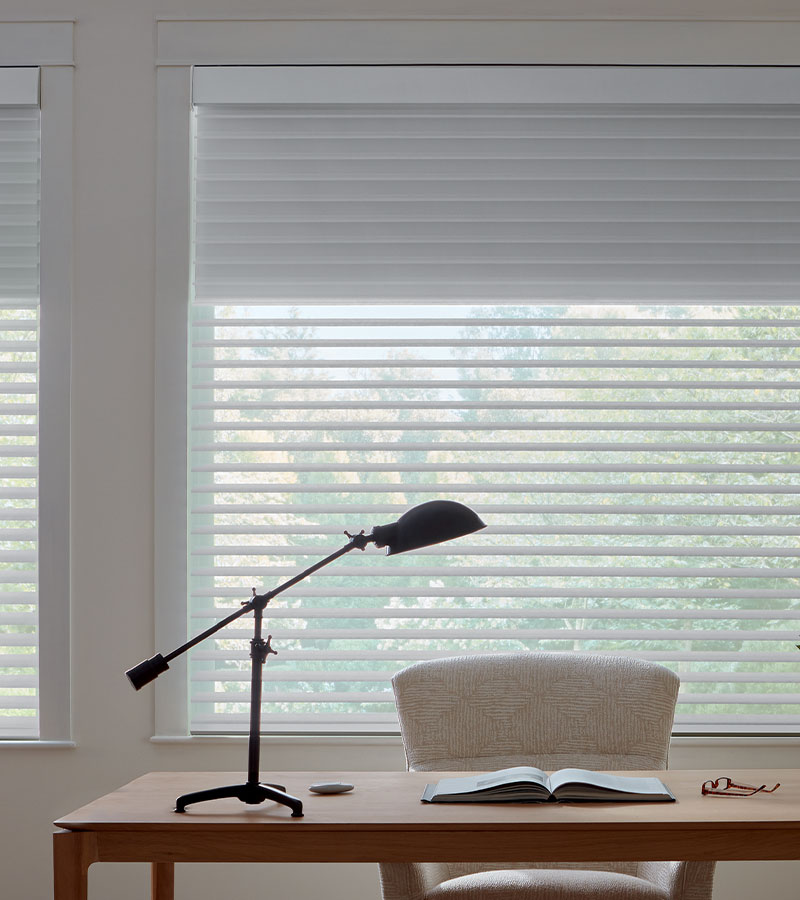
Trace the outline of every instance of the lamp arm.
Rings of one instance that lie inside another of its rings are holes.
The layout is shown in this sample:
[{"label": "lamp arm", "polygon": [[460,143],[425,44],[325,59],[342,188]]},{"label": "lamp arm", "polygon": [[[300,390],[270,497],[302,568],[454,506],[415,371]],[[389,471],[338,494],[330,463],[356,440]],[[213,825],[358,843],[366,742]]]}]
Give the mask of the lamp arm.
[{"label": "lamp arm", "polygon": [[367,536],[362,532],[357,535],[350,535],[346,532],[350,540],[347,544],[324,559],[316,563],[274,589],[262,595],[256,595],[247,603],[245,607],[254,608],[260,605],[262,609],[276,596],[353,549],[359,549],[363,551],[368,543],[375,539],[372,535]]},{"label": "lamp arm", "polygon": [[128,670],[126,674],[134,688],[138,690],[168,669],[169,662],[247,613],[256,609],[263,610],[271,599],[353,549],[365,549],[368,544],[376,539],[371,535],[365,535],[363,531],[356,535],[347,534],[351,541],[338,550],[272,590],[262,595],[254,595],[250,600],[243,603],[240,609],[221,620],[164,656],[159,653]]},{"label": "lamp arm", "polygon": [[162,658],[166,664],[191,648],[253,609],[252,601],[248,601],[242,604],[241,608],[197,635]]}]

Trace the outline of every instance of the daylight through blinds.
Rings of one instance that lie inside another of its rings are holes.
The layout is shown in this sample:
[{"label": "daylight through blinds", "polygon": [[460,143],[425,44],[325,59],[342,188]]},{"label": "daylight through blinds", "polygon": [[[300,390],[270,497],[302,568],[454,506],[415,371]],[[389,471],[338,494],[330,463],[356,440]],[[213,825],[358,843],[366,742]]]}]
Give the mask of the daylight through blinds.
[{"label": "daylight through blinds", "polygon": [[0,507],[0,721],[0,738],[38,737],[38,620],[37,616],[38,352],[39,264],[39,108],[22,106],[5,106],[0,103]]},{"label": "daylight through blinds", "polygon": [[[800,106],[691,103],[687,100],[650,104],[307,103],[196,105],[194,230],[195,280],[191,327],[190,632],[195,633],[231,611],[252,592],[273,587],[347,542],[343,533],[393,521],[411,505],[439,497],[472,506],[490,527],[464,539],[387,559],[374,549],[345,557],[276,599],[265,611],[278,655],[265,666],[264,728],[276,730],[388,730],[395,720],[389,677],[408,662],[437,656],[526,649],[627,654],[660,661],[682,679],[677,731],[794,731],[800,726],[798,556],[800,304],[798,284]],[[191,652],[192,729],[199,732],[247,730],[250,622],[245,618]]]}]

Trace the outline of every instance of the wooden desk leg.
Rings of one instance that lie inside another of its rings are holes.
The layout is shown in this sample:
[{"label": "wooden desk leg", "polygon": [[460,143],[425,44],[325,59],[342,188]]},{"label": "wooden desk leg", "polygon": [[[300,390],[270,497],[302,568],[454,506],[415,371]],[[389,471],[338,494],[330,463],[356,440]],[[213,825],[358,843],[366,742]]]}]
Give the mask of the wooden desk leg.
[{"label": "wooden desk leg", "polygon": [[151,863],[151,864],[151,896],[152,900],[174,900],[174,863]]},{"label": "wooden desk leg", "polygon": [[87,900],[88,880],[88,868],[96,859],[96,840],[94,835],[86,832],[70,831],[56,831],[53,836],[54,892],[54,900]]}]

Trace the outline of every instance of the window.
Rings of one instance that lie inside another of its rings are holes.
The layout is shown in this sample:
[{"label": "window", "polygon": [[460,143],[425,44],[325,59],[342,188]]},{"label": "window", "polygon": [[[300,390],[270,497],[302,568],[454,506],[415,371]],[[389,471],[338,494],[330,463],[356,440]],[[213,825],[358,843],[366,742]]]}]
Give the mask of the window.
[{"label": "window", "polygon": [[[448,654],[526,649],[627,653],[661,661],[681,674],[677,732],[798,732],[797,578],[798,370],[800,341],[797,193],[799,118],[797,70],[489,68],[237,68],[195,69],[193,249],[189,437],[189,633],[198,632],[258,589],[272,587],[344,543],[342,530],[384,524],[415,503],[439,497],[468,502],[490,527],[459,542],[385,560],[347,557],[285,594],[266,612],[279,654],[266,668],[264,727],[280,731],[379,731],[393,728],[390,675],[412,660]],[[192,653],[190,727],[194,732],[246,731],[249,669],[247,623],[241,621]]]},{"label": "window", "polygon": [[[61,743],[69,737],[69,490],[69,344],[71,183],[71,69],[67,68],[0,68],[0,739],[32,739]],[[71,45],[71,30],[39,29],[27,29],[27,49],[35,47],[43,54]],[[4,40],[14,41],[14,25]],[[34,39],[42,33],[41,47]]]},{"label": "window", "polygon": [[3,263],[0,281],[0,511],[0,700],[0,737],[38,736],[37,585],[38,326],[39,284],[40,129],[38,95],[38,70],[0,70],[0,251]]}]

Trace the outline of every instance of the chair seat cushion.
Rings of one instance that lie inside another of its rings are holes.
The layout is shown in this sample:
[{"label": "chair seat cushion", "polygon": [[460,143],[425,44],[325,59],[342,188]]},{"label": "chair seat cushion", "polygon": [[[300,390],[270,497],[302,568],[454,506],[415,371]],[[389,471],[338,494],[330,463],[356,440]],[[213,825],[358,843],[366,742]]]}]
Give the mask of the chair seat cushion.
[{"label": "chair seat cushion", "polygon": [[426,894],[425,900],[546,900],[614,900],[668,900],[667,895],[651,882],[632,876],[606,871],[549,869],[517,870],[488,871],[459,877],[442,882]]}]

